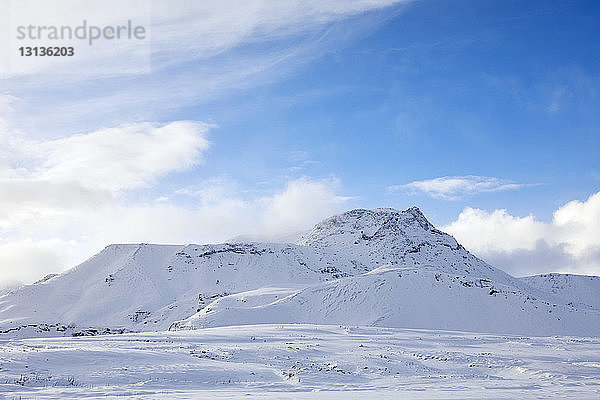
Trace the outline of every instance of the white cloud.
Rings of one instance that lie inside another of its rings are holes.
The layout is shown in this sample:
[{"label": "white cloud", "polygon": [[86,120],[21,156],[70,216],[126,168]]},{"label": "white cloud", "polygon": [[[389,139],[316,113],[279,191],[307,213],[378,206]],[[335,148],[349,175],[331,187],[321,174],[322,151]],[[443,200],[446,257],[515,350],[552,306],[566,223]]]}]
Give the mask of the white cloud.
[{"label": "white cloud", "polygon": [[92,209],[98,209],[110,204],[114,199],[108,191],[87,188],[75,181],[65,182],[55,182],[47,180],[39,180],[13,179],[11,180],[0,180],[0,231],[10,231],[32,225],[36,226],[43,225],[44,221],[62,216],[77,208]]},{"label": "white cloud", "polygon": [[33,282],[48,274],[62,270],[67,262],[71,261],[72,257],[76,251],[76,243],[67,241],[57,238],[51,238],[37,241],[29,240],[14,241],[7,243],[0,243],[0,290],[4,287],[24,282]]},{"label": "white cloud", "polygon": [[185,207],[169,201],[134,205],[118,205],[103,213],[98,213],[90,217],[89,226],[96,226],[107,240],[122,242],[202,243],[223,241],[240,234],[255,234],[267,236],[274,236],[308,228],[325,217],[343,210],[348,198],[338,194],[341,184],[335,179],[312,179],[306,177],[287,182],[283,187],[273,189],[269,195],[252,198],[246,198],[233,181],[220,179],[208,180],[200,191],[190,191],[195,199],[194,205]]},{"label": "white cloud", "polygon": [[579,254],[592,247],[596,247],[600,246],[600,191],[583,202],[576,200],[572,201],[561,207],[554,213],[553,220],[553,225],[557,227],[557,241],[566,243],[568,251],[574,254]]},{"label": "white cloud", "polygon": [[161,126],[148,123],[129,124],[81,135],[74,135],[61,139],[34,144],[36,155],[45,161],[38,167],[36,174],[42,179],[65,181],[78,181],[88,186],[113,190],[137,188],[150,184],[153,180],[170,172],[183,170],[200,163],[202,152],[208,148],[209,144],[205,136],[210,127],[206,124],[192,121],[176,121]]},{"label": "white cloud", "polygon": [[569,272],[600,275],[600,192],[592,195],[585,201],[572,201],[557,209],[550,224],[536,220],[534,216],[518,217],[512,216],[505,210],[496,210],[492,212],[467,207],[462,211],[457,220],[442,228],[454,236],[466,247],[492,264],[505,270],[510,273],[518,275],[553,272]]},{"label": "white cloud", "polygon": [[406,191],[412,194],[425,194],[435,198],[451,200],[455,200],[463,196],[486,192],[492,192],[518,189],[524,186],[529,186],[526,184],[519,184],[494,177],[468,175],[466,176],[449,176],[412,182],[407,184],[390,186],[388,190],[395,191]]},{"label": "white cloud", "polygon": [[350,198],[336,195],[341,183],[336,179],[318,180],[311,180],[307,178],[301,178],[289,182],[284,190],[272,196],[261,200],[262,205],[264,209],[263,216],[266,231],[271,234],[286,233],[308,228],[307,222],[314,223],[339,211]]},{"label": "white cloud", "polygon": [[205,135],[212,126],[207,124],[193,121],[176,121],[162,125],[147,123],[126,124],[85,134],[77,134],[54,140],[26,140],[13,133],[6,136],[5,146],[0,148],[0,160],[4,160],[4,167],[0,173],[0,178],[10,179],[19,178],[44,184],[44,182],[74,182],[86,187],[113,191],[143,187],[153,183],[156,179],[170,172],[184,170],[200,163],[202,154],[210,145]]}]

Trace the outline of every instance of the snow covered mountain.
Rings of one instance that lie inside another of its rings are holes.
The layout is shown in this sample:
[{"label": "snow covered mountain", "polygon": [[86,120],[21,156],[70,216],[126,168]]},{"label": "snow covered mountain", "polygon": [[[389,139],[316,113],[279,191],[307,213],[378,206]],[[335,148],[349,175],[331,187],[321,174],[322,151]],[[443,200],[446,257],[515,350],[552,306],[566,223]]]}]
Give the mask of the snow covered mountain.
[{"label": "snow covered mountain", "polygon": [[40,324],[62,329],[66,326],[124,328],[128,330],[160,330],[168,328],[174,320],[187,317],[217,298],[270,285],[290,287],[299,287],[349,275],[350,271],[329,253],[295,245],[254,243],[249,244],[191,245],[182,246],[141,244],[135,245],[111,245],[84,263],[60,275],[56,275],[19,289],[0,298],[0,329],[5,331],[27,325]]},{"label": "snow covered mountain", "polygon": [[514,278],[500,270],[494,268],[471,254],[451,236],[438,230],[429,222],[418,208],[413,207],[401,212],[393,209],[354,210],[327,219],[316,225],[314,229],[300,240],[299,244],[322,250],[326,249],[339,256],[351,259],[356,270],[362,272],[368,272],[380,266],[390,264],[394,266],[413,267],[432,265],[440,271],[451,274],[466,275],[478,278],[486,278],[504,282],[514,282]]},{"label": "snow covered mountain", "polygon": [[82,264],[66,272],[20,288],[0,297],[0,331],[6,335],[83,334],[186,329],[256,323],[300,323],[343,324],[462,330],[482,332],[546,335],[600,335],[600,307],[598,299],[598,279],[594,277],[589,285],[585,278],[566,275],[553,275],[560,285],[554,285],[545,277],[515,278],[473,256],[450,236],[436,229],[416,207],[402,211],[390,209],[354,210],[323,220],[295,244],[269,243],[235,243],[212,245],[112,245]]}]

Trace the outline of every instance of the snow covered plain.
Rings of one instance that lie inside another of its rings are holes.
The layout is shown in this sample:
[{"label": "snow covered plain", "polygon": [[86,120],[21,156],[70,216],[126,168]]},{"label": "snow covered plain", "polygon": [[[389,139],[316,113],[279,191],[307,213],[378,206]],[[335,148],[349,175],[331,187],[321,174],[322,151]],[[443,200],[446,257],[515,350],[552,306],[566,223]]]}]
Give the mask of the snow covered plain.
[{"label": "snow covered plain", "polygon": [[139,398],[362,398],[559,398],[596,399],[600,397],[600,338],[568,337],[527,337],[410,329],[319,325],[254,325],[211,328],[196,331],[154,332],[89,337],[20,339],[0,342],[0,394],[10,398],[52,399],[57,398],[99,398],[129,396]]}]

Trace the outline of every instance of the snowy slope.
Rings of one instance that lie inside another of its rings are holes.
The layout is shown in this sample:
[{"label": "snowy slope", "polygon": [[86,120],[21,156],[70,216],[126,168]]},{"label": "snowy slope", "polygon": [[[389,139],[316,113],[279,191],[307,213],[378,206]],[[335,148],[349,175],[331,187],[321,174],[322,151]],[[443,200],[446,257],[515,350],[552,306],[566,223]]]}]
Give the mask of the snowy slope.
[{"label": "snowy slope", "polygon": [[596,276],[591,276],[553,273],[519,278],[522,281],[533,287],[556,296],[574,305],[581,307],[586,306],[600,310],[600,277]]},{"label": "snowy slope", "polygon": [[[287,297],[276,299],[257,291],[229,296],[218,300],[188,319],[175,323],[171,329],[180,330],[230,325],[233,320],[240,324],[273,323],[348,324],[352,325],[457,330],[506,334],[543,335],[581,335],[600,336],[600,311],[550,303],[544,299],[534,298],[512,286],[498,284],[486,279],[473,279],[457,277],[441,272],[436,267],[404,268],[382,267],[365,274],[324,283],[288,293]],[[260,295],[260,300],[252,297]]]},{"label": "snowy slope", "polygon": [[38,323],[101,327],[122,327],[135,330],[165,330],[175,320],[187,317],[218,297],[271,285],[282,285],[288,287],[304,286],[347,275],[351,271],[344,271],[345,265],[329,254],[290,244],[238,244],[173,246],[140,244],[136,245],[112,245],[79,266],[67,272],[19,289],[0,298],[0,326],[3,330],[14,329],[24,325]]}]

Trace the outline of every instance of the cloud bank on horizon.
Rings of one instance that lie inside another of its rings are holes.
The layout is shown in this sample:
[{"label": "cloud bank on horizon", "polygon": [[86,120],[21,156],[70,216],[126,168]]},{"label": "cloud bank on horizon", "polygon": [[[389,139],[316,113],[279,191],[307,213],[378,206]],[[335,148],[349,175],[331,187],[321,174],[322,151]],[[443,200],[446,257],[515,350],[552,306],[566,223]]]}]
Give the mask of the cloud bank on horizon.
[{"label": "cloud bank on horizon", "polygon": [[[320,219],[353,208],[420,206],[428,217],[489,263],[517,275],[550,272],[570,272],[600,275],[600,188],[599,141],[600,72],[591,58],[599,45],[590,39],[588,15],[598,15],[597,5],[531,5],[512,8],[500,2],[439,3],[402,0],[253,1],[152,1],[150,11],[133,1],[119,13],[108,12],[111,1],[93,6],[67,0],[59,2],[72,13],[46,12],[44,7],[30,7],[35,13],[59,23],[77,23],[84,15],[97,16],[98,23],[115,23],[127,17],[144,21],[150,17],[152,71],[124,67],[128,74],[110,72],[109,64],[133,59],[126,45],[116,54],[102,45],[66,74],[56,73],[50,61],[0,77],[0,286],[14,282],[33,282],[46,274],[64,271],[112,242],[200,243],[221,241],[244,233],[272,237],[309,228]],[[568,44],[552,39],[551,33],[562,31]],[[5,2],[0,7],[18,7],[16,2]]]},{"label": "cloud bank on horizon", "polygon": [[574,200],[560,207],[554,212],[552,222],[546,223],[538,220],[532,215],[521,217],[512,216],[504,209],[488,211],[466,207],[455,221],[441,228],[452,234],[469,249],[493,265],[503,269],[510,274],[521,276],[552,272],[559,272],[598,275],[600,271],[600,191],[583,201]]}]

